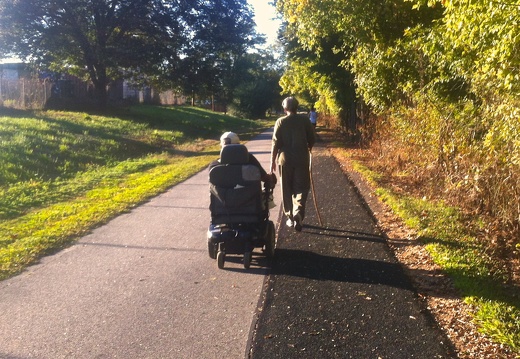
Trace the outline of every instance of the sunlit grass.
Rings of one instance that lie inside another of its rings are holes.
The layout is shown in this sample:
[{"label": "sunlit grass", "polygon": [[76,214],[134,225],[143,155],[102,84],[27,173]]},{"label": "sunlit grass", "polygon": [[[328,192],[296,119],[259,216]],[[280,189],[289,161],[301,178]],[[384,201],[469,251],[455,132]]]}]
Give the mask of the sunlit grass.
[{"label": "sunlit grass", "polygon": [[188,157],[171,163],[164,161],[149,169],[124,175],[112,180],[100,181],[96,187],[86,191],[83,195],[36,210],[15,219],[2,222],[0,226],[0,238],[7,239],[0,242],[0,277],[5,277],[22,266],[29,264],[44,253],[61,247],[90,229],[105,222],[117,214],[125,211],[133,207],[137,204],[163,191],[172,185],[185,179],[194,173],[201,170],[213,159],[215,155],[203,155],[198,157]]}]

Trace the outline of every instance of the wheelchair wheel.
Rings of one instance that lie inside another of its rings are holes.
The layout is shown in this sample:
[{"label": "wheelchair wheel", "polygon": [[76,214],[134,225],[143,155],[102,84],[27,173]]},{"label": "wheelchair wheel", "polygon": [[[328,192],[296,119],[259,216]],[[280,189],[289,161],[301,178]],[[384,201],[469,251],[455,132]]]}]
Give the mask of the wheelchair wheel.
[{"label": "wheelchair wheel", "polygon": [[217,265],[219,269],[223,269],[224,268],[225,258],[225,252],[221,251],[218,251],[217,256]]},{"label": "wheelchair wheel", "polygon": [[249,269],[251,264],[252,254],[252,252],[248,251],[247,250],[244,254],[244,260],[243,264],[245,269]]},{"label": "wheelchair wheel", "polygon": [[274,223],[271,221],[269,221],[268,226],[267,232],[265,240],[265,252],[266,256],[270,258],[274,257],[275,253],[276,241],[276,233]]},{"label": "wheelchair wheel", "polygon": [[210,242],[208,242],[208,253],[210,258],[212,259],[216,259],[217,257],[217,250],[216,245],[215,245]]}]

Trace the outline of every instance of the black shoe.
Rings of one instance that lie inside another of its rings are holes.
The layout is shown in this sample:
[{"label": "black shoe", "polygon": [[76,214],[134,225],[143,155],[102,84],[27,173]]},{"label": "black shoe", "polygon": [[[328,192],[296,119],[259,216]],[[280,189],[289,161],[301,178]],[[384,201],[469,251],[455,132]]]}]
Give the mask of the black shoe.
[{"label": "black shoe", "polygon": [[296,231],[301,232],[302,230],[302,219],[300,214],[296,214],[294,217],[294,227]]}]

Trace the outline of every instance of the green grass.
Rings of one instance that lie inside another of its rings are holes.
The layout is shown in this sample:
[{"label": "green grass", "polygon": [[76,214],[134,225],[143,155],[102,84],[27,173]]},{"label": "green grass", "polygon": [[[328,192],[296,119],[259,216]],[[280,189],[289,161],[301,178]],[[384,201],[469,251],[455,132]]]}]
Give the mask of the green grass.
[{"label": "green grass", "polygon": [[244,140],[272,125],[271,121],[251,121],[190,107],[169,107],[137,106],[124,111],[101,115],[83,113],[47,111],[40,112],[18,111],[0,108],[0,280],[17,273],[43,256],[63,248],[90,230],[205,168],[219,153],[218,138],[223,131],[234,130]]},{"label": "green grass", "polygon": [[[474,236],[475,230],[480,228],[481,224],[478,219],[465,216],[456,208],[447,205],[441,201],[430,201],[394,192],[387,186],[382,184],[382,175],[368,168],[359,162],[353,161],[353,168],[364,176],[376,189],[376,194],[384,202],[404,221],[407,226],[417,231],[419,235],[417,239],[423,243],[435,262],[443,268],[461,294],[464,300],[475,308],[475,315],[474,319],[479,325],[481,331],[498,343],[507,345],[520,355],[520,294],[518,288],[512,288],[506,285],[505,275],[495,265],[492,258],[487,254],[483,243]],[[344,156],[349,156],[346,151]]]}]

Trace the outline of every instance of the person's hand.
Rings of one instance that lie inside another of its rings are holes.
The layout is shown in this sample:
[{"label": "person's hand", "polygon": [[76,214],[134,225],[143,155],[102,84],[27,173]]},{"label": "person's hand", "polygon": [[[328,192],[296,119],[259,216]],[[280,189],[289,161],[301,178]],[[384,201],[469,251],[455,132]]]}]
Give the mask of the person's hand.
[{"label": "person's hand", "polygon": [[270,171],[271,173],[275,173],[276,171],[276,162],[272,162],[271,165]]},{"label": "person's hand", "polygon": [[276,173],[271,172],[268,174],[269,180],[269,184],[270,188],[274,189],[277,183],[277,178],[275,174]]}]

